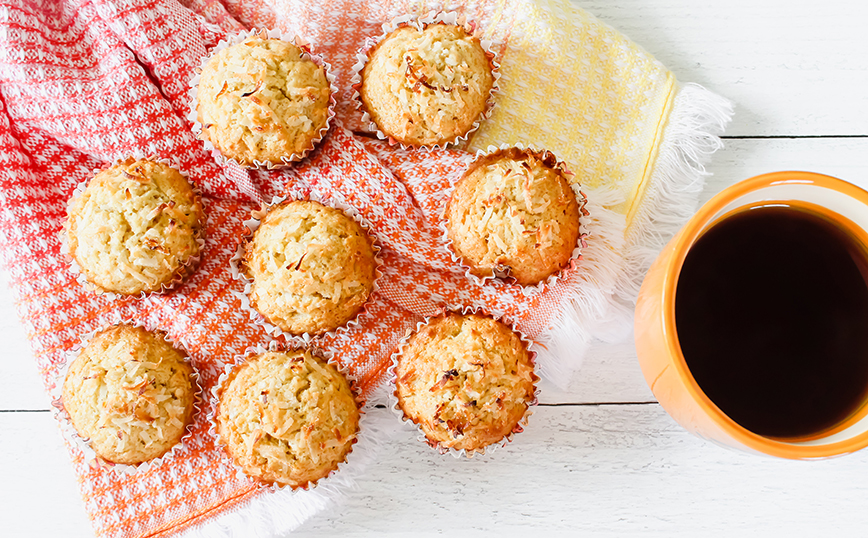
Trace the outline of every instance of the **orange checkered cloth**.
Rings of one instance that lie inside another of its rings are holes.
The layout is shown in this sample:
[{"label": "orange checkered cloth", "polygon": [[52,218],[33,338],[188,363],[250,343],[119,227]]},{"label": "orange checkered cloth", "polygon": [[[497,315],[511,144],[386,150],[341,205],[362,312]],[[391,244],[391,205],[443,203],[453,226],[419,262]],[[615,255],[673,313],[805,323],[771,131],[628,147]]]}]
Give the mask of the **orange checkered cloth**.
[{"label": "orange checkered cloth", "polygon": [[[359,327],[325,341],[358,379],[366,396],[382,385],[395,343],[414,323],[445,305],[480,305],[493,312],[511,316],[532,339],[547,331],[580,285],[595,286],[589,270],[604,265],[617,244],[596,243],[597,253],[544,292],[527,296],[513,287],[479,287],[467,280],[444,250],[438,224],[448,186],[462,172],[465,150],[400,151],[374,139],[353,134],[361,119],[351,102],[350,68],[365,37],[380,33],[380,24],[402,13],[419,12],[421,4],[409,2],[334,0],[328,4],[298,0],[265,3],[254,0],[68,0],[41,3],[34,0],[0,0],[0,237],[3,261],[46,388],[50,388],[67,351],[86,334],[120,320],[137,319],[166,330],[172,338],[185,344],[199,368],[204,389],[212,387],[223,366],[248,347],[269,341],[264,329],[251,323],[237,296],[243,285],[232,278],[229,263],[250,213],[261,202],[290,189],[310,189],[356,208],[371,222],[383,246],[384,273],[379,290]],[[338,118],[330,133],[308,159],[288,170],[265,172],[218,165],[192,133],[188,119],[188,83],[201,60],[224,36],[253,26],[276,27],[305,36],[339,74]],[[112,299],[84,291],[61,256],[59,239],[72,189],[106,163],[135,152],[174,158],[204,192],[208,219],[207,242],[200,267],[185,284],[168,294]],[[185,532],[215,535],[266,535],[291,529],[323,507],[323,493],[265,492],[238,474],[209,434],[206,413],[199,414],[188,445],[168,463],[131,476],[89,466],[75,444],[67,443],[93,527],[99,536],[162,536]],[[481,0],[461,6],[484,27],[495,0]]]}]

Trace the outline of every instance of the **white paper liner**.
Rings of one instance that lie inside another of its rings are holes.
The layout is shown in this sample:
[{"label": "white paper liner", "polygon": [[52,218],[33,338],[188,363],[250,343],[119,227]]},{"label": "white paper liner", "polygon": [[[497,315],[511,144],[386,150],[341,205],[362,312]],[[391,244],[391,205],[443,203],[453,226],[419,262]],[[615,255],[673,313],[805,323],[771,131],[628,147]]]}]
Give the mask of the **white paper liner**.
[{"label": "white paper liner", "polygon": [[[533,408],[538,404],[539,389],[537,385],[540,380],[537,370],[535,343],[520,330],[515,323],[511,321],[505,316],[494,316],[483,308],[455,305],[443,307],[437,314],[425,318],[416,324],[415,330],[409,331],[399,342],[396,350],[391,357],[391,364],[387,370],[385,384],[388,388],[388,407],[394,416],[405,422],[413,424],[419,434],[418,440],[430,446],[442,455],[448,453],[457,458],[466,457],[471,459],[475,455],[483,456],[492,453],[499,447],[504,447],[511,442],[516,434],[523,432],[527,424]],[[524,344],[530,355],[530,359],[534,367],[533,374],[534,397],[527,405],[526,411],[510,433],[501,440],[475,450],[457,449],[442,446],[439,442],[430,440],[419,425],[413,422],[402,410],[397,394],[397,380],[396,367],[411,337],[416,334],[433,319],[448,313],[455,313],[464,315],[475,314],[490,317],[504,324],[517,334]]]},{"label": "white paper liner", "polygon": [[[170,291],[188,279],[195,271],[200,263],[205,244],[205,235],[207,216],[201,191],[198,186],[192,181],[176,159],[170,159],[153,155],[147,155],[137,149],[130,155],[118,158],[114,161],[92,171],[89,178],[76,186],[67,202],[67,218],[64,223],[59,236],[61,257],[69,263],[70,270],[75,276],[78,283],[87,291],[114,300],[120,297],[137,297],[144,298],[149,295],[164,293]],[[119,165],[125,160],[130,158],[158,162],[168,166],[179,172],[191,186],[196,200],[203,208],[203,218],[199,232],[195,239],[199,247],[197,255],[191,257],[179,267],[173,279],[168,282],[161,284],[160,289],[151,291],[143,291],[136,294],[125,294],[106,290],[88,280],[77,261],[71,253],[68,241],[69,209],[73,201],[82,195],[90,181],[99,173]]]},{"label": "white paper liner", "polygon": [[[207,417],[209,424],[209,432],[215,440],[215,445],[224,453],[234,469],[238,478],[251,480],[262,489],[274,492],[281,490],[306,491],[314,489],[320,484],[327,486],[330,478],[355,461],[353,454],[359,444],[367,445],[370,441],[366,432],[367,416],[364,411],[364,400],[359,389],[358,380],[348,372],[347,368],[334,358],[334,354],[330,351],[312,344],[307,344],[296,341],[285,343],[273,340],[267,346],[259,345],[247,348],[242,355],[237,355],[231,363],[225,365],[223,371],[212,389],[211,388]],[[274,482],[270,483],[248,475],[244,471],[229,454],[217,430],[216,416],[219,410],[219,399],[225,382],[233,370],[246,362],[246,358],[268,352],[289,352],[297,350],[308,351],[335,367],[347,380],[360,413],[358,430],[349,451],[335,469],[329,472],[325,477],[298,487]]]},{"label": "white paper liner", "polygon": [[[588,247],[586,239],[589,235],[587,228],[590,214],[586,208],[587,204],[587,198],[581,190],[581,185],[574,180],[575,176],[553,153],[547,150],[537,150],[530,146],[525,146],[519,143],[513,146],[502,144],[498,147],[490,146],[485,150],[478,150],[476,154],[466,158],[466,170],[480,159],[496,152],[508,150],[514,147],[524,152],[529,152],[535,154],[541,158],[552,157],[556,162],[554,168],[561,171],[576,197],[579,213],[579,235],[577,245],[573,250],[567,264],[538,283],[530,285],[520,285],[506,272],[500,272],[496,271],[491,275],[480,276],[472,273],[472,269],[456,251],[448,234],[447,223],[444,213],[441,217],[439,226],[446,251],[451,257],[453,262],[459,265],[464,269],[466,277],[475,284],[481,286],[488,284],[496,286],[519,287],[525,297],[543,292],[548,286],[552,286],[566,270],[575,270],[581,259],[582,250]],[[457,185],[464,179],[464,174],[449,186],[447,200],[451,199]]]},{"label": "white paper liner", "polygon": [[[193,427],[200,413],[203,396],[201,387],[198,382],[199,376],[198,369],[183,343],[173,339],[164,331],[148,323],[135,319],[121,320],[86,334],[65,355],[65,361],[53,378],[53,386],[48,388],[54,415],[60,426],[61,432],[65,439],[83,452],[86,462],[93,467],[99,467],[123,474],[131,475],[157,467],[174,458],[176,454],[186,451],[186,442],[193,434]],[[92,339],[99,333],[122,324],[143,328],[161,337],[174,348],[185,354],[185,360],[193,369],[190,378],[194,389],[192,414],[183,435],[171,449],[161,456],[138,464],[120,464],[108,461],[99,456],[90,445],[90,440],[81,436],[74,427],[70,417],[63,405],[63,385],[70,366]]]},{"label": "white paper liner", "polygon": [[[379,36],[366,38],[365,43],[355,56],[357,61],[351,68],[351,85],[356,109],[362,111],[362,121],[368,132],[375,134],[379,139],[387,141],[390,146],[400,145],[401,149],[423,149],[428,151],[458,145],[466,141],[480,126],[482,122],[490,117],[495,103],[495,95],[499,91],[500,67],[493,49],[494,42],[480,38],[475,22],[467,21],[466,16],[453,12],[432,12],[425,16],[401,15],[382,25],[383,32]],[[479,38],[480,45],[488,57],[493,77],[493,83],[487,99],[485,108],[467,132],[441,144],[416,146],[398,141],[380,130],[365,107],[359,92],[362,85],[361,73],[369,58],[370,52],[392,32],[403,26],[412,26],[421,32],[427,25],[441,23],[460,26],[470,35]]]},{"label": "white paper liner", "polygon": [[[379,282],[382,276],[382,261],[379,255],[381,249],[380,242],[370,222],[358,210],[327,195],[321,195],[309,190],[292,189],[287,195],[273,197],[271,203],[263,206],[251,213],[251,219],[244,221],[245,230],[236,251],[230,260],[230,268],[233,278],[244,283],[244,292],[232,292],[241,302],[243,310],[247,311],[252,322],[261,326],[273,337],[282,336],[288,340],[299,340],[306,343],[358,327],[360,318],[366,313],[373,297],[379,291]],[[244,256],[246,244],[250,241],[265,215],[273,208],[286,201],[298,201],[300,200],[310,200],[341,211],[359,224],[371,239],[375,265],[375,274],[372,290],[362,308],[348,321],[335,329],[314,335],[307,333],[296,335],[286,331],[268,321],[251,303],[250,298],[253,282],[245,276],[240,266]]]},{"label": "white paper liner", "polygon": [[[196,137],[203,142],[204,147],[221,166],[225,166],[229,161],[244,168],[255,169],[274,169],[285,168],[305,158],[322,140],[328,131],[335,116],[336,96],[338,90],[335,84],[336,78],[332,72],[331,65],[325,61],[321,55],[312,52],[311,43],[297,35],[285,33],[275,29],[254,29],[228,36],[217,44],[210,53],[201,59],[199,67],[194,69],[194,75],[189,82],[190,87],[188,91],[189,101],[189,110],[187,118],[192,125],[192,130]],[[258,35],[263,38],[277,39],[288,42],[302,49],[301,59],[308,59],[324,69],[330,90],[329,102],[326,123],[319,131],[318,135],[312,140],[310,146],[298,154],[294,153],[286,157],[281,157],[282,164],[273,163],[269,161],[261,162],[254,159],[253,166],[243,164],[234,159],[223,154],[213,144],[210,140],[202,138],[203,125],[198,121],[197,100],[198,85],[201,77],[202,69],[212,57],[225,48],[235,45],[254,35]]]}]

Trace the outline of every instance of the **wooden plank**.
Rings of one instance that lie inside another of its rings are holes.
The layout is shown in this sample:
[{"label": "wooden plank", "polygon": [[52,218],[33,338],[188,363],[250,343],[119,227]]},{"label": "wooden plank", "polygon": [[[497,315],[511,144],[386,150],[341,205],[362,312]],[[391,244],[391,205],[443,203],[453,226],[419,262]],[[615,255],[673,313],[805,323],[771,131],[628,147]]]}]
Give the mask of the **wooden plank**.
[{"label": "wooden plank", "polygon": [[737,0],[725,2],[698,2],[690,0],[572,0],[577,4],[640,44],[673,72],[680,81],[698,83],[736,102],[736,115],[726,134],[738,135],[868,134],[868,55],[868,35],[863,28],[868,16],[868,4],[851,0],[829,0],[822,3],[804,0]]},{"label": "wooden plank", "polygon": [[868,452],[821,462],[797,462],[758,457],[726,450],[689,435],[676,425],[658,406],[552,407],[537,410],[528,429],[509,446],[481,460],[456,460],[449,456],[440,456],[405,432],[396,440],[344,504],[305,525],[298,536],[448,535],[479,536],[495,534],[575,536],[590,533],[595,536],[696,536],[700,535],[799,536],[823,535],[834,529],[845,535],[854,535],[868,523],[868,513],[862,508],[868,489],[860,471],[868,461]]},{"label": "wooden plank", "polygon": [[[861,472],[868,462],[868,451],[828,461],[796,462],[753,456],[720,448],[687,434],[656,405],[631,406],[569,406],[537,408],[526,431],[510,445],[487,456],[470,460],[441,456],[417,440],[415,431],[401,431],[355,489],[338,505],[304,526],[298,536],[473,535],[540,533],[571,535],[588,532],[604,536],[656,535],[660,536],[731,535],[823,535],[832,528],[844,535],[855,535],[868,524],[868,513],[863,508],[868,489]],[[4,536],[90,536],[90,531],[69,463],[50,414],[1,413],[0,474],[5,480],[0,492],[0,519]]]},{"label": "wooden plank", "polygon": [[708,170],[714,174],[708,179],[700,200],[702,204],[726,187],[745,179],[764,173],[785,170],[802,170],[832,175],[868,190],[868,138],[834,138],[808,139],[734,139],[724,140],[725,148],[716,154]]},{"label": "wooden plank", "polygon": [[48,409],[50,403],[38,374],[38,370],[25,331],[18,318],[4,271],[0,271],[0,341],[3,347],[2,354],[3,358],[0,362],[0,379],[6,380],[8,385],[0,394],[0,410],[23,410]]},{"label": "wooden plank", "polygon": [[53,416],[48,412],[30,413],[0,412],[0,455],[0,475],[2,482],[0,489],[0,535],[11,537],[92,537],[93,533],[79,493],[78,484],[61,435]]}]

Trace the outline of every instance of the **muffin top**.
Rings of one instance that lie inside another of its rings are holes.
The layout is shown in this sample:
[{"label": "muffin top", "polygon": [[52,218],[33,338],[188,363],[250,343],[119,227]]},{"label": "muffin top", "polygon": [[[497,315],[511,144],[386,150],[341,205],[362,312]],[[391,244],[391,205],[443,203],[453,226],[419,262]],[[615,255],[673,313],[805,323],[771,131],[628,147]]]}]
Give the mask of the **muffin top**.
[{"label": "muffin top", "polygon": [[127,295],[160,290],[162,286],[191,272],[190,262],[200,254],[199,238],[204,235],[204,214],[201,202],[188,181],[174,168],[159,162],[129,158],[117,165],[100,172],[90,180],[83,193],[71,201],[68,210],[67,238],[71,256],[75,259],[86,279],[101,290]]},{"label": "muffin top", "polygon": [[447,204],[444,215],[448,236],[455,252],[471,269],[471,273],[479,276],[508,275],[521,285],[532,285],[542,281],[568,264],[580,237],[579,206],[575,194],[551,153],[542,156],[533,152],[512,148],[504,151],[498,150],[475,161],[460,180]]},{"label": "muffin top", "polygon": [[327,126],[330,89],[324,68],[303,55],[302,49],[286,41],[251,37],[240,43],[221,50],[211,58],[202,69],[197,92],[197,117],[202,126],[201,138],[209,141],[223,154],[248,167],[255,167],[254,161],[279,165],[294,154],[299,156],[305,151],[311,149],[321,130]]},{"label": "muffin top", "polygon": [[269,352],[249,358],[231,371],[219,392],[219,405],[216,417],[217,430],[231,458],[250,476],[268,483],[284,484],[296,488],[315,482],[337,468],[351,450],[359,428],[360,413],[350,386],[345,377],[332,366],[304,349],[286,352]]},{"label": "muffin top", "polygon": [[505,324],[486,316],[449,313],[434,318],[410,338],[396,365],[396,396],[406,417],[419,425],[431,444],[454,449],[477,450],[501,440],[513,431],[534,399],[535,376],[530,353],[521,338]]},{"label": "muffin top", "polygon": [[309,334],[318,335],[344,325],[359,312],[373,291],[376,265],[372,239],[358,223],[341,211],[313,201],[294,201],[282,203],[270,209],[245,248],[242,270],[251,281],[250,304],[272,324],[293,335]]},{"label": "muffin top", "polygon": [[490,61],[478,39],[470,35],[460,26],[445,24],[431,24],[421,31],[412,26],[403,26],[390,33],[369,54],[369,59],[361,74],[360,98],[371,117],[381,131],[403,144],[415,146],[443,144],[467,133],[484,112],[494,80]]},{"label": "muffin top", "polygon": [[103,330],[91,339],[70,366],[62,387],[62,403],[80,437],[89,438],[91,447],[104,460],[120,464],[137,464],[162,456],[180,441],[193,414],[196,387],[191,375],[193,371],[184,354],[166,341],[161,333],[154,333],[142,328],[122,324]]}]

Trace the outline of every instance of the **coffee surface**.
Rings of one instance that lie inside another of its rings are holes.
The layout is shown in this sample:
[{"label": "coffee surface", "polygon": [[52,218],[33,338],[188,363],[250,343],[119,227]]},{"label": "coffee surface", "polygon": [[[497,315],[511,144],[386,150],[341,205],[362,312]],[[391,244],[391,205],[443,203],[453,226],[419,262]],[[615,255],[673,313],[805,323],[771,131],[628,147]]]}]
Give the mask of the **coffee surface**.
[{"label": "coffee surface", "polygon": [[804,208],[769,205],[742,211],[716,224],[701,237],[689,251],[678,280],[675,311],[677,334],[686,362],[701,389],[728,416],[751,432],[770,437],[791,438],[815,434],[836,426],[860,409],[868,391],[868,263],[864,249],[850,233],[822,216]]}]

